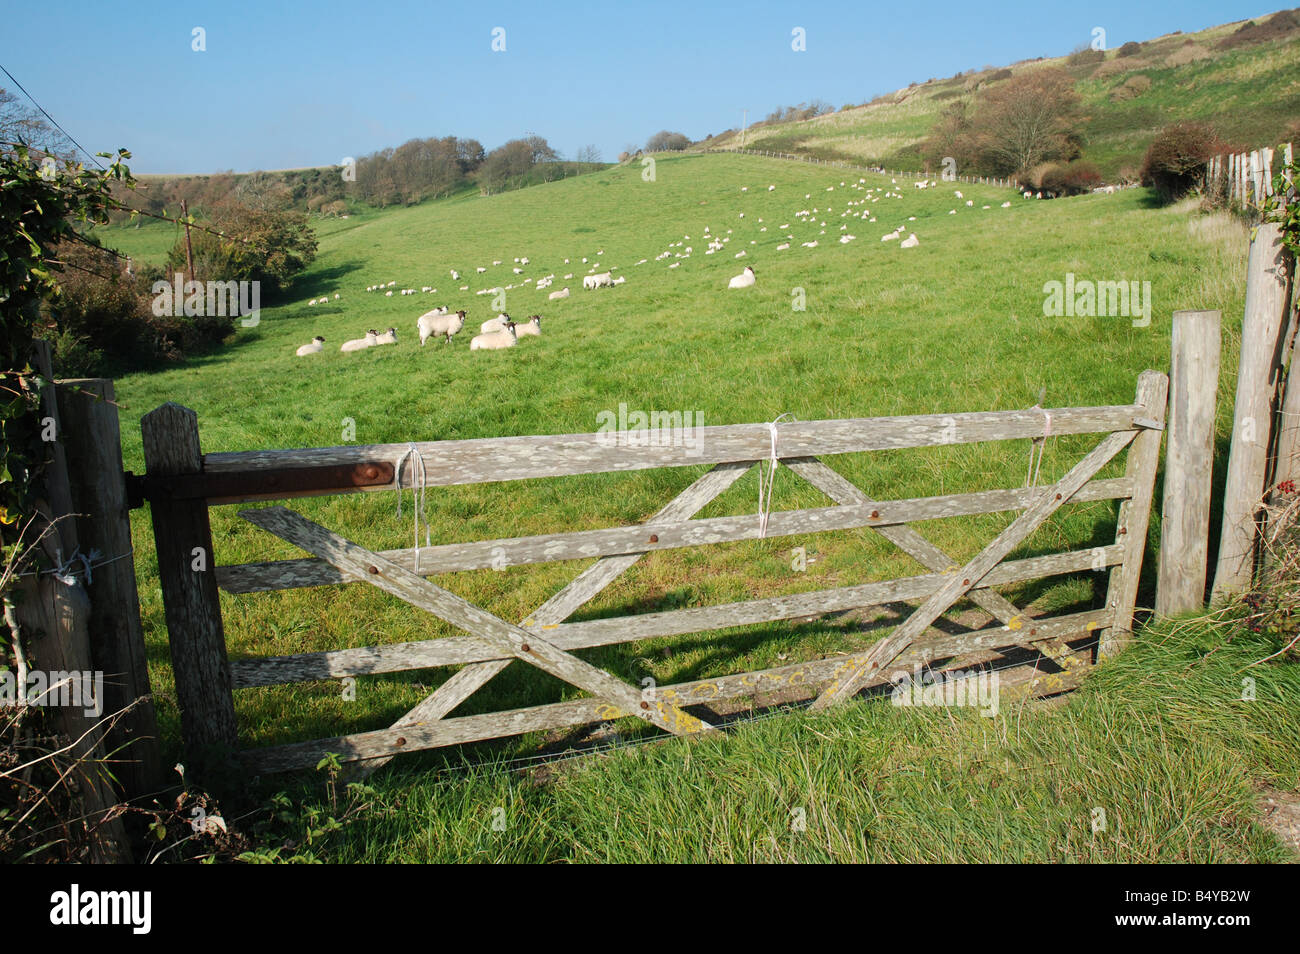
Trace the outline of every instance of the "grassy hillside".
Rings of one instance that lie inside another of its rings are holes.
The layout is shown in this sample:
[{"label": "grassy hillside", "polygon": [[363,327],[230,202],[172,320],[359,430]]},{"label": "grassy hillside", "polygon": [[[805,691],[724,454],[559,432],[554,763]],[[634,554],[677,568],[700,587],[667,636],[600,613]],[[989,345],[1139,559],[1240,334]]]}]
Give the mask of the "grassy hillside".
[{"label": "grassy hillside", "polygon": [[[1245,229],[1228,219],[1199,217],[1186,207],[1155,209],[1139,191],[1050,202],[1025,201],[1006,189],[965,187],[971,208],[946,189],[892,193],[888,178],[848,179],[828,170],[775,160],[711,155],[660,159],[650,183],[637,164],[490,198],[466,197],[330,222],[322,227],[320,255],[289,304],[269,309],[224,352],[165,372],[127,377],[118,386],[127,469],[141,470],[138,417],[168,399],[197,410],[205,452],[339,444],[345,419],[354,420],[358,443],[592,431],[602,410],[697,410],[706,424],[957,411],[1029,407],[1045,387],[1048,407],[1128,402],[1141,369],[1168,367],[1170,313],[1181,308],[1222,308],[1227,333],[1222,394],[1232,392],[1244,281]],[[653,554],[580,612],[581,617],[702,605],[916,573],[915,564],[866,530]],[[587,529],[643,520],[699,475],[696,468],[441,489],[427,503],[435,542]],[[281,654],[448,636],[452,629],[369,587],[351,586],[221,598],[232,657]],[[829,619],[796,626],[774,624],[589,651],[582,655],[632,682],[651,675],[662,684],[867,646],[878,636],[857,620]],[[386,726],[448,677],[441,671],[362,678],[355,701],[344,701],[333,682],[240,691],[236,707],[246,745],[266,745]],[[832,465],[879,499],[1024,484],[1029,447],[1018,443],[833,458]],[[1135,328],[1128,318],[1044,318],[1042,285],[1071,273],[1082,279],[1150,281],[1155,304],[1150,327]],[[519,620],[577,573],[586,562],[459,574],[437,582],[504,617]],[[411,545],[410,494],[399,520],[393,494],[298,500],[294,508],[371,548]],[[175,745],[177,724],[149,515],[136,511],[133,526],[146,632],[164,731]],[[552,274],[573,296],[557,303],[530,287],[507,290],[506,309],[517,318],[543,314],[543,336],[502,352],[469,352],[470,328],[496,313],[478,290]],[[1113,504],[1083,504],[1065,508],[1012,556],[1090,545],[1114,533]],[[514,665],[458,711],[466,713],[570,698],[571,689]],[[212,510],[219,564],[298,555],[223,507]],[[1105,588],[1084,575],[1007,591],[1043,611],[1095,606]],[[960,559],[970,557],[1012,520],[1012,515],[933,522],[924,531]],[[470,311],[468,329],[450,346],[417,346],[415,317],[441,302]],[[371,855],[432,856],[451,849],[411,847],[413,816],[364,849]],[[446,804],[465,825],[489,811],[505,782],[497,779]],[[146,259],[162,245],[152,226],[103,230],[107,242]],[[752,473],[704,511],[705,516],[755,512],[757,486]],[[790,746],[821,725],[846,727],[877,716],[843,714],[829,724],[810,719],[752,738]],[[1063,437],[1048,442],[1042,480],[1059,477],[1090,443]],[[819,494],[779,470],[775,509],[827,504]],[[340,355],[341,341],[393,325],[398,346]],[[627,277],[626,285],[584,293],[580,278],[597,263]],[[759,277],[753,290],[728,291],[741,249]],[[392,280],[400,287],[436,286],[437,294],[386,297],[363,289]],[[406,806],[447,793],[434,787],[410,798],[397,774],[383,788]],[[489,750],[504,757],[534,751],[540,739],[524,738]],[[879,240],[900,224],[919,236],[917,249]],[[324,354],[296,359],[293,349],[320,333],[328,340]],[[789,550],[802,544],[814,558],[805,574],[792,571]],[[594,786],[586,803],[630,791],[613,768],[613,791]],[[665,788],[665,815],[645,829],[658,832],[681,806]],[[731,240],[725,251],[706,257],[706,229]],[[569,857],[619,857],[594,843]],[[408,768],[443,764],[433,754],[409,757]],[[1220,440],[1227,435],[1230,402],[1221,404]],[[806,293],[807,311],[792,310],[796,288]],[[522,276],[512,274],[513,258],[532,260]]]},{"label": "grassy hillside", "polygon": [[[1136,55],[1120,56],[1118,49],[1107,50],[1104,62],[1071,65],[1067,56],[1010,65],[1012,73],[1052,66],[1065,68],[1076,80],[1086,116],[1084,158],[1095,163],[1109,182],[1134,174],[1154,133],[1171,122],[1196,119],[1211,122],[1228,141],[1251,147],[1279,143],[1300,116],[1300,30],[1257,42],[1220,47],[1245,25],[1239,22],[1195,33],[1166,35],[1144,43]],[[808,120],[751,127],[744,135],[746,147],[883,164],[886,168],[921,169],[916,146],[927,135],[944,107],[956,99],[971,97],[997,71],[984,71],[919,83],[866,104]],[[734,132],[709,141],[705,145],[726,148],[740,145],[740,133]],[[1150,86],[1134,96],[1133,77],[1145,77]]]}]

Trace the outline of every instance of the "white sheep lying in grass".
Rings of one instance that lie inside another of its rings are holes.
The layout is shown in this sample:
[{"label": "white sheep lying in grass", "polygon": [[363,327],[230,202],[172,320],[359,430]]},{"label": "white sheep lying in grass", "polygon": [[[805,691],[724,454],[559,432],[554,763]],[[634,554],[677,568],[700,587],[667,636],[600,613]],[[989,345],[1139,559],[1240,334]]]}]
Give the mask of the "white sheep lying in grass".
[{"label": "white sheep lying in grass", "polygon": [[911,248],[919,246],[919,241],[915,234],[910,234],[908,238],[899,243],[901,248]]},{"label": "white sheep lying in grass", "polygon": [[514,322],[508,322],[502,330],[475,336],[471,341],[470,350],[496,350],[515,346],[517,340]]},{"label": "white sheep lying in grass", "polygon": [[374,344],[376,346],[393,344],[397,344],[396,329],[391,327],[387,331],[382,334],[376,336]]},{"label": "white sheep lying in grass", "polygon": [[303,356],[322,352],[325,339],[321,336],[316,336],[311,343],[300,346],[296,351],[296,356]]},{"label": "white sheep lying in grass", "polygon": [[528,322],[514,326],[516,337],[529,336],[541,336],[540,325],[541,315],[534,315],[529,318]]},{"label": "white sheep lying in grass", "polygon": [[508,314],[503,313],[482,323],[480,327],[480,332],[484,334],[503,330],[507,323],[512,323],[512,320]]},{"label": "white sheep lying in grass", "polygon": [[611,287],[613,282],[612,273],[608,272],[585,276],[583,280],[584,289],[591,290],[601,287]]},{"label": "white sheep lying in grass", "polygon": [[421,347],[425,344],[428,338],[440,335],[444,336],[444,343],[448,343],[451,337],[459,332],[463,326],[467,313],[463,310],[449,315],[444,306],[419,317],[417,324]]},{"label": "white sheep lying in grass", "polygon": [[378,337],[378,332],[372,328],[366,334],[364,338],[345,341],[340,348],[341,352],[350,352],[362,350],[371,347],[375,345]]},{"label": "white sheep lying in grass", "polygon": [[756,276],[754,271],[751,266],[746,266],[742,273],[730,279],[728,289],[736,289],[750,287],[756,285]]},{"label": "white sheep lying in grass", "polygon": [[548,300],[557,300],[569,297],[569,289],[566,285],[562,290],[551,292],[548,296]]}]

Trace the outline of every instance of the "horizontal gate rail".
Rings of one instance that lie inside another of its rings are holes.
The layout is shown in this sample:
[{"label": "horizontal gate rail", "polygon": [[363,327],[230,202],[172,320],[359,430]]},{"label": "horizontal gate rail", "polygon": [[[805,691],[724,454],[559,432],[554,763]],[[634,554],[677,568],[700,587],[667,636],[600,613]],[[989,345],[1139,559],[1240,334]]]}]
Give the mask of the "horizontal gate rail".
[{"label": "horizontal gate rail", "polygon": [[[720,605],[547,625],[539,628],[556,647],[576,650],[710,630],[767,623],[864,608],[931,596],[950,576],[939,573]],[[481,650],[473,639],[455,636],[438,639],[274,657],[231,660],[233,686],[242,688],[484,662],[505,657]],[[1114,545],[1005,562],[982,581],[990,587],[1067,574],[1108,569],[1120,563],[1123,547]]]},{"label": "horizontal gate rail", "polygon": [[[372,759],[428,748],[467,743],[615,720],[629,714],[596,699],[582,699],[513,710],[439,720],[421,725],[360,733],[328,739],[265,748],[245,753],[245,763],[253,771],[270,773],[312,766],[329,753],[337,753],[344,759]],[[829,677],[840,660],[833,657],[761,671],[658,687],[657,695],[685,707],[802,688],[781,698],[783,703],[809,699]],[[904,660],[909,666],[980,650],[1003,647],[1018,634],[1003,627],[986,631],[947,637],[916,645],[916,654]],[[1096,611],[1061,618],[1038,628],[1043,641],[1082,632],[1090,635],[1098,629],[1104,612]],[[1078,682],[1067,673],[1043,673],[1038,682],[1046,682],[1048,690],[1061,691]],[[889,680],[879,673],[865,688],[886,685]]]},{"label": "horizontal gate rail", "polygon": [[[1122,405],[690,428],[688,441],[652,442],[648,431],[200,454],[194,413],[168,404],[146,418],[148,474],[133,484],[153,509],[156,536],[172,548],[160,565],[173,658],[191,670],[216,672],[214,679],[179,692],[184,726],[204,725],[205,707],[233,714],[233,691],[291,683],[459,666],[439,687],[388,728],[238,753],[248,771],[277,771],[312,766],[331,751],[370,770],[405,752],[632,716],[683,737],[716,732],[716,712],[703,719],[687,708],[744,697],[827,706],[882,686],[908,666],[992,665],[1001,659],[1015,670],[1005,677],[1027,695],[1061,691],[1076,684],[1098,651],[1121,646],[1132,623],[1165,411],[1167,378],[1151,370],[1140,375],[1134,403]],[[657,513],[637,525],[373,551],[282,506],[241,511],[242,518],[309,553],[306,558],[218,566],[201,587],[180,557],[212,549],[206,506],[419,486],[424,488],[698,465],[713,465]],[[573,621],[573,614],[654,551],[857,529],[870,529],[920,564],[920,575],[718,605]],[[759,672],[704,679],[645,692],[572,654],[581,650],[898,604],[912,604],[910,615],[867,649]],[[259,658],[228,659],[214,583],[238,596],[295,588],[360,584],[375,586],[463,631],[443,638]],[[1101,440],[1054,484],[879,501],[820,460],[825,455],[1088,434]],[[430,581],[439,574],[595,558],[595,562],[518,623],[505,620]],[[748,515],[699,518],[697,514],[757,464],[775,457],[835,505]],[[526,662],[591,695],[572,701],[473,716],[452,716],[455,709],[514,661]],[[1066,505],[1118,500],[1115,542],[1083,549],[1020,556],[1034,531]],[[1020,608],[994,588],[1087,571],[1110,574],[1104,607],[1044,618]],[[972,558],[958,560],[917,532],[922,522],[1010,511],[1020,514]],[[954,634],[935,625],[961,601],[970,601],[993,618],[987,625]],[[238,747],[227,715],[209,741]],[[1097,475],[1120,453],[1127,453],[1123,477]],[[183,461],[162,451],[177,442],[188,449]],[[191,615],[203,621],[191,645],[188,622]]]},{"label": "horizontal gate rail", "polygon": [[[523,436],[412,443],[424,464],[423,486],[433,487],[768,459],[771,449],[771,430],[766,423],[687,428],[689,447],[679,431],[632,431],[542,436]],[[804,457],[1043,437],[1044,411],[1032,410],[965,413],[781,423],[779,431],[781,457]],[[204,475],[238,475],[247,482],[248,497],[223,495],[209,503],[306,496],[288,489],[256,485],[255,476],[295,469],[369,465],[379,461],[401,462],[412,450],[411,443],[286,450],[270,450],[206,454],[203,458]],[[1049,409],[1052,436],[1098,433],[1151,427],[1144,408],[1135,405]],[[396,481],[387,484],[341,485],[332,490],[313,488],[310,494],[392,490]],[[663,445],[649,443],[654,432],[663,435]],[[414,464],[408,461],[404,480],[409,481]]]},{"label": "horizontal gate rail", "polygon": [[[422,547],[418,552],[419,572],[424,575],[579,559],[758,539],[763,535],[752,515],[656,523],[650,533],[645,525]],[[891,525],[1022,509],[1034,500],[1038,492],[1024,488],[788,511],[771,512],[765,536],[774,537]],[[217,582],[227,593],[242,594],[349,582],[345,575],[322,560],[300,559],[217,567]],[[1071,504],[1131,497],[1132,481],[1122,477],[1089,482],[1072,498]],[[417,557],[410,546],[402,549],[381,551],[382,557],[413,571]]]}]

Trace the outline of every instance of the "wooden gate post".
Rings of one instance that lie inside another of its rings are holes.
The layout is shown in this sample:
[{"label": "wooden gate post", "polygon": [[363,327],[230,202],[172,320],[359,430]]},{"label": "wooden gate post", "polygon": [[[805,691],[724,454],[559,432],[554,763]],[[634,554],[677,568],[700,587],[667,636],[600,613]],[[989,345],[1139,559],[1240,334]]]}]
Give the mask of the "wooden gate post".
[{"label": "wooden gate post", "polygon": [[[89,857],[94,863],[129,863],[131,855],[122,820],[111,811],[117,799],[106,772],[103,739],[108,713],[103,710],[103,689],[95,693],[98,712],[86,705],[86,685],[67,681],[70,674],[93,673],[87,628],[89,602],[81,582],[76,576],[44,572],[25,578],[19,585],[26,597],[16,606],[14,638],[21,639],[20,629],[26,637],[38,667],[48,675],[49,689],[39,704],[51,707],[51,723],[64,738],[65,748],[55,762],[79,791],[80,817],[73,822],[84,822],[89,838]],[[45,497],[37,506],[53,526],[40,544],[51,564],[70,563],[79,546],[65,450],[61,440],[50,440],[41,489]],[[55,438],[62,434],[51,363],[51,348],[47,340],[33,342],[32,363],[47,382],[40,388],[42,429],[50,425]],[[60,688],[55,690],[55,673],[59,673]]]},{"label": "wooden gate post", "polygon": [[158,479],[150,504],[169,639],[185,746],[190,759],[198,759],[199,771],[234,764],[238,746],[231,680],[214,569],[213,547],[207,505],[203,498],[177,499],[167,496],[165,477],[201,472],[202,465],[196,412],[169,401],[143,417],[141,423],[148,478]]},{"label": "wooden gate post", "polygon": [[1178,311],[1173,317],[1170,401],[1156,607],[1157,614],[1167,616],[1199,608],[1204,605],[1207,571],[1212,469],[1216,399],[1220,362],[1220,311]]},{"label": "wooden gate post", "polygon": [[1145,429],[1135,437],[1128,450],[1125,475],[1134,483],[1134,495],[1120,504],[1118,516],[1116,542],[1124,548],[1123,562],[1111,572],[1107,596],[1107,605],[1113,613],[1111,623],[1099,647],[1099,658],[1112,656],[1122,649],[1131,633],[1142,562],[1148,535],[1149,520],[1167,405],[1169,381],[1164,374],[1148,370],[1139,375],[1134,403],[1144,408],[1147,417],[1160,424],[1160,428]]},{"label": "wooden gate post", "polygon": [[127,799],[154,791],[161,779],[157,721],[152,701],[140,617],[117,412],[113,382],[104,378],[59,381],[56,388],[61,427],[61,440],[73,465],[68,470],[81,549],[100,553],[86,586],[92,604],[88,625],[93,668],[104,672],[104,710],[109,714],[125,711],[105,737],[108,750],[113,751],[114,771]]},{"label": "wooden gate post", "polygon": [[1286,254],[1278,224],[1268,223],[1259,225],[1249,251],[1246,299],[1232,439],[1224,497],[1222,530],[1213,593],[1214,600],[1244,591],[1252,583],[1258,542],[1257,514],[1261,505],[1267,473],[1268,454],[1285,328],[1285,304],[1287,287]]}]

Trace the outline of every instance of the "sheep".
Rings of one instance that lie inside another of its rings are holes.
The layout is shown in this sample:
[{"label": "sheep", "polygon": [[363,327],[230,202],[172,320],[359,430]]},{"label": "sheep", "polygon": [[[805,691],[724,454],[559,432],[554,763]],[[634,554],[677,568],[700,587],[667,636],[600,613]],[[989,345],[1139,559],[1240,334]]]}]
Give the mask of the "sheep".
[{"label": "sheep", "polygon": [[387,298],[388,297],[392,297],[393,293],[392,289],[385,292]]},{"label": "sheep", "polygon": [[960,199],[964,199],[963,193],[959,190],[955,190],[954,194],[956,198]]},{"label": "sheep", "polygon": [[515,331],[516,337],[527,336],[541,336],[540,325],[541,315],[534,315],[529,318],[528,322],[523,324],[515,325]]},{"label": "sheep", "polygon": [[790,247],[790,243],[786,242],[778,246],[776,250],[781,251],[788,250]]},{"label": "sheep", "polygon": [[1002,203],[1000,207],[1003,208],[1008,208],[1011,206],[1011,202],[1007,201],[1003,203]]},{"label": "sheep", "polygon": [[611,272],[607,272],[585,276],[583,280],[583,285],[585,290],[593,290],[600,287],[611,287],[613,281]]},{"label": "sheep", "polygon": [[350,352],[362,350],[373,346],[377,343],[378,333],[375,329],[368,330],[364,338],[345,341],[340,348],[340,352]]},{"label": "sheep", "polygon": [[449,343],[451,337],[460,331],[463,326],[467,314],[463,309],[453,314],[448,314],[444,311],[435,310],[419,317],[417,324],[421,347],[425,344],[427,339],[436,335],[444,335],[444,343]]},{"label": "sheep", "polygon": [[502,330],[507,323],[512,323],[510,316],[503,313],[482,323],[480,327],[480,332],[485,334]]},{"label": "sheep", "polygon": [[322,352],[325,339],[321,336],[316,336],[311,343],[300,346],[296,351],[296,356],[303,356]]},{"label": "sheep", "polygon": [[387,331],[377,336],[376,335],[375,346],[393,344],[397,344],[396,329],[391,327]]},{"label": "sheep", "polygon": [[516,346],[517,340],[514,322],[508,322],[502,330],[490,333],[477,335],[471,341],[470,350],[495,350]]},{"label": "sheep", "polygon": [[746,266],[742,273],[730,279],[728,289],[736,289],[750,287],[756,285],[756,276],[752,267]]},{"label": "sheep", "polygon": [[910,234],[908,238],[899,243],[901,248],[911,248],[919,246],[919,241],[915,234]]},{"label": "sheep", "polygon": [[548,300],[553,300],[564,299],[570,296],[569,288],[566,286],[561,290],[553,292],[548,295]]}]

